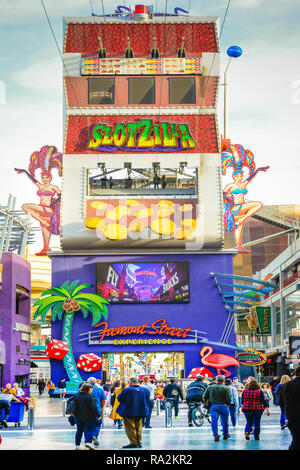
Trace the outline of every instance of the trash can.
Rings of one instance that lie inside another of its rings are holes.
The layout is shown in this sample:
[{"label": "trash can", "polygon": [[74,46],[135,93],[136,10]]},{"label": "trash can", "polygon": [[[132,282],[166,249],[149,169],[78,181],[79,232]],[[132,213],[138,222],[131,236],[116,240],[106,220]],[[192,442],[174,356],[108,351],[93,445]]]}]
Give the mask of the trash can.
[{"label": "trash can", "polygon": [[[21,402],[17,403],[11,401],[10,403],[11,407],[10,408],[10,413],[7,422],[13,422],[15,423],[15,427],[20,427],[21,423],[24,419],[25,407],[24,403]],[[5,410],[3,408],[2,413],[2,418],[3,420],[5,414]]]}]

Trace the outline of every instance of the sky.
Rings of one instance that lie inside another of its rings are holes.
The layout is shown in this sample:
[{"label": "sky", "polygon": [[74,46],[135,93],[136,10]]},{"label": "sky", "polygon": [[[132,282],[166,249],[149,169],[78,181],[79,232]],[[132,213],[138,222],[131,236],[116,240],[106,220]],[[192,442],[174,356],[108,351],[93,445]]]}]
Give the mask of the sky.
[{"label": "sky", "polygon": [[[256,166],[271,166],[267,173],[259,173],[250,183],[248,196],[250,200],[259,200],[265,204],[299,204],[300,106],[300,32],[298,21],[300,14],[300,1],[294,0],[231,0],[220,40],[221,52],[221,83],[223,83],[223,74],[228,61],[227,48],[232,45],[239,45],[243,50],[242,56],[232,62],[227,75],[227,137],[231,138],[231,142],[240,144],[254,152]],[[25,175],[18,175],[13,168],[28,168],[30,154],[45,145],[55,145],[61,152],[63,140],[62,111],[63,107],[62,62],[48,24],[41,0],[0,0],[0,139],[1,145],[0,204],[7,204],[9,192],[16,197],[16,207],[20,208],[24,202],[39,202],[36,189]],[[62,51],[63,16],[91,16],[92,11],[97,14],[103,13],[101,0],[43,0],[59,46]],[[174,7],[190,8],[190,14],[200,16],[218,16],[222,26],[228,0],[191,0],[179,1],[157,0],[153,3],[162,13],[166,10],[172,14]],[[119,4],[128,6],[135,3],[127,0],[103,0],[105,14],[112,13]],[[219,93],[218,110],[219,132],[223,133],[223,86]],[[53,184],[60,184],[59,179],[53,173]],[[224,186],[228,181],[228,175],[224,180]]]}]

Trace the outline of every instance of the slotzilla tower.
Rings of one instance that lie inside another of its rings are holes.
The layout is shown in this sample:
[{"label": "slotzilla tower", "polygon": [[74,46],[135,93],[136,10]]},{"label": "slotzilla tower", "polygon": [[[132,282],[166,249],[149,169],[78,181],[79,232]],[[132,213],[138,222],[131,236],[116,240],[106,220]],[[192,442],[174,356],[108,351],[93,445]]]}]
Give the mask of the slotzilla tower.
[{"label": "slotzilla tower", "polygon": [[[205,345],[213,344],[214,351],[223,351],[222,344],[228,344],[224,353],[234,356],[234,339],[233,322],[211,277],[210,272],[232,273],[232,254],[222,251],[223,234],[219,139],[217,117],[217,98],[220,78],[219,63],[218,19],[214,17],[192,17],[175,13],[159,14],[150,7],[138,5],[130,11],[111,15],[87,18],[64,18],[64,138],[61,240],[62,254],[52,254],[53,286],[76,280],[90,285],[90,290],[106,298],[110,302],[107,321],[92,327],[89,319],[77,314],[73,324],[72,337],[75,362],[81,354],[92,352],[103,358],[101,374],[106,377],[121,365],[110,358],[127,353],[155,355],[168,352],[174,359],[174,375],[187,378],[192,369],[202,367],[200,352]],[[63,376],[63,363],[53,360],[53,379]],[[61,338],[61,321],[53,324],[53,337]],[[217,368],[207,366],[207,370],[214,374]],[[150,372],[159,374],[154,365]],[[88,375],[81,370],[81,379]]]}]

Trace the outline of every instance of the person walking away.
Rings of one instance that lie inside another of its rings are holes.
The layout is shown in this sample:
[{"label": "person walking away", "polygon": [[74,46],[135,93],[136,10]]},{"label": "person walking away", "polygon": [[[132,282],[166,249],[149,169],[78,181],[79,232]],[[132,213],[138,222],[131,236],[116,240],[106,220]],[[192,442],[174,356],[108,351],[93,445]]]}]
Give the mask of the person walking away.
[{"label": "person walking away", "polygon": [[203,396],[203,399],[207,402],[208,400],[211,404],[210,409],[211,421],[211,425],[213,436],[215,441],[219,441],[220,437],[218,433],[218,420],[220,416],[221,422],[223,435],[223,439],[226,440],[230,437],[228,430],[229,407],[231,403],[231,393],[229,388],[225,384],[225,377],[219,374],[216,378],[216,383],[214,383],[208,387]]},{"label": "person walking away", "polygon": [[50,399],[52,400],[54,396],[54,391],[55,393],[56,388],[54,384],[50,379],[47,385],[47,389]]},{"label": "person walking away", "polygon": [[104,391],[101,387],[97,386],[97,379],[94,377],[89,377],[87,381],[88,384],[92,385],[93,389],[92,390],[91,395],[95,398],[98,411],[99,412],[101,417],[100,419],[95,421],[95,425],[93,431],[92,443],[97,447],[99,446],[99,438],[98,438],[100,430],[102,424],[103,414],[103,410],[105,406],[106,401],[106,397]]},{"label": "person walking away", "polygon": [[240,383],[238,377],[234,377],[233,379],[232,386],[236,388],[238,393],[238,409],[237,413],[240,414],[241,404],[241,399],[242,393],[245,387],[241,382]]},{"label": "person walking away", "polygon": [[290,381],[290,377],[287,375],[283,375],[280,380],[280,382],[277,386],[275,390],[275,397],[274,402],[278,403],[279,404],[281,412],[280,417],[280,422],[281,428],[282,430],[286,428],[287,427],[286,422],[286,417],[284,409],[282,406],[280,406],[280,397],[282,389],[285,383],[288,383],[286,382]]},{"label": "person walking away", "polygon": [[149,429],[153,427],[150,425],[151,417],[154,405],[154,399],[155,385],[150,382],[150,378],[146,375],[143,379],[141,386],[144,387],[149,390],[150,394],[149,408],[149,412],[147,416],[145,417],[144,421],[144,425],[146,429]]},{"label": "person walking away", "polygon": [[122,381],[123,382],[119,383],[119,386],[114,389],[111,399],[112,406],[112,410],[110,414],[110,418],[118,425],[118,429],[122,429],[122,418],[116,411],[119,405],[118,396],[128,385],[126,381]]},{"label": "person walking away", "polygon": [[188,405],[188,424],[191,428],[193,426],[192,417],[192,410],[190,407],[190,403],[196,403],[200,404],[203,400],[203,395],[207,388],[207,384],[204,381],[204,376],[197,374],[196,377],[196,381],[189,383],[187,387],[186,394],[186,402]]},{"label": "person walking away", "polygon": [[179,412],[179,396],[181,399],[182,404],[184,400],[182,388],[176,383],[176,379],[175,378],[171,378],[169,384],[165,386],[164,391],[163,389],[163,394],[167,402],[169,399],[173,405],[174,406],[175,418],[178,418]]},{"label": "person walking away", "polygon": [[82,436],[84,433],[85,442],[85,446],[90,450],[95,450],[93,443],[93,439],[94,431],[96,424],[101,418],[101,413],[98,409],[95,397],[91,395],[93,390],[93,385],[88,383],[84,383],[81,387],[78,393],[74,396],[75,406],[75,410],[74,414],[76,419],[77,430],[75,436],[75,444],[77,451],[80,447]]},{"label": "person walking away", "polygon": [[288,429],[290,430],[292,437],[292,441],[289,447],[289,450],[300,450],[300,386],[300,365],[295,368],[295,375],[293,379],[284,383],[282,389],[280,396],[280,406],[284,409],[286,416]]},{"label": "person walking away", "polygon": [[225,385],[230,389],[231,395],[231,403],[229,406],[229,413],[231,418],[231,422],[233,427],[236,427],[236,419],[237,413],[239,406],[238,392],[236,387],[233,387],[232,382],[230,378],[226,378],[225,381]]},{"label": "person walking away", "polygon": [[44,391],[45,387],[45,383],[41,378],[38,382],[38,388],[40,397]]},{"label": "person walking away", "polygon": [[126,445],[122,448],[142,448],[142,421],[143,417],[148,415],[149,411],[150,398],[150,394],[149,390],[143,387],[138,384],[138,379],[134,377],[129,380],[129,386],[122,391],[118,396],[118,400],[120,404],[116,410],[119,415],[123,417],[125,431],[130,443]]},{"label": "person walking away", "polygon": [[242,397],[242,410],[246,418],[245,435],[245,439],[249,441],[252,427],[254,428],[254,439],[259,441],[260,431],[260,425],[261,419],[263,412],[266,407],[267,403],[265,402],[264,395],[257,380],[255,378],[251,378],[247,383],[243,392]]},{"label": "person walking away", "polygon": [[262,384],[261,388],[263,392],[266,404],[265,412],[268,417],[270,414],[270,400],[273,399],[273,396],[270,385],[266,382]]},{"label": "person walking away", "polygon": [[104,386],[103,384],[103,389],[106,395],[107,395],[111,387],[111,382],[108,378],[105,382]]},{"label": "person walking away", "polygon": [[66,381],[64,377],[63,379],[62,379],[58,382],[57,387],[59,390],[60,395],[60,399],[64,399],[66,394]]},{"label": "person walking away", "polygon": [[[117,388],[119,388],[121,383],[120,380],[116,380],[111,386],[107,396],[107,399],[106,406],[109,407],[112,412],[112,409],[114,405],[115,398],[115,394],[114,393]],[[114,426],[117,425],[117,419],[114,419],[114,423],[113,424]],[[111,411],[110,413],[109,418],[111,415]]]}]

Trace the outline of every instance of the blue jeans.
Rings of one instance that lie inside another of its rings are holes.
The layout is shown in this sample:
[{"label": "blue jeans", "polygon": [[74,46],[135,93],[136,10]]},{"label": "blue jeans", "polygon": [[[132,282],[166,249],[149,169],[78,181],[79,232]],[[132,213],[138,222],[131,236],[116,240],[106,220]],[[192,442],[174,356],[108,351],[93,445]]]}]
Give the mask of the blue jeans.
[{"label": "blue jeans", "polygon": [[229,408],[227,405],[219,404],[212,404],[210,408],[211,422],[211,426],[213,434],[214,437],[219,435],[218,434],[218,420],[220,415],[222,427],[223,433],[224,436],[228,436],[229,432],[228,431],[228,426]]},{"label": "blue jeans", "polygon": [[232,424],[232,426],[236,426],[236,419],[237,405],[234,403],[229,406],[229,410]]},{"label": "blue jeans", "polygon": [[75,436],[75,445],[78,446],[80,445],[82,436],[84,434],[85,439],[85,443],[92,443],[92,440],[94,435],[96,424],[96,420],[85,421],[76,419],[77,430]]},{"label": "blue jeans", "polygon": [[281,410],[280,423],[281,426],[286,425],[286,415],[284,409],[285,408],[280,407]]},{"label": "blue jeans", "polygon": [[259,438],[260,430],[260,423],[263,412],[263,410],[243,410],[247,422],[245,428],[245,433],[249,433],[250,435],[251,429],[253,426],[254,428],[254,437],[255,439]]},{"label": "blue jeans", "polygon": [[146,415],[145,426],[147,428],[151,427],[150,426],[150,421],[152,412],[154,405],[154,400],[152,399],[150,399],[149,406],[149,412],[147,416]]},{"label": "blue jeans", "polygon": [[100,420],[96,420],[94,423],[93,436],[94,437],[97,439],[98,439],[98,436],[101,428],[102,420],[101,418]]}]

